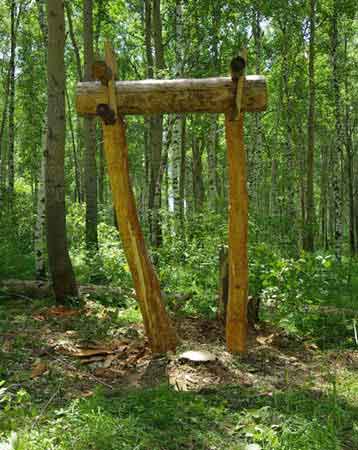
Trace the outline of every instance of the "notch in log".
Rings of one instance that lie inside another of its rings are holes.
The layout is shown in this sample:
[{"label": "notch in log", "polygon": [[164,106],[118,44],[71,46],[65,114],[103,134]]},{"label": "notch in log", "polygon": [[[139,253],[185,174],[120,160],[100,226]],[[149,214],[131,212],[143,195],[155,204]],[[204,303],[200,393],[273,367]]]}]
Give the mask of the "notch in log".
[{"label": "notch in log", "polygon": [[116,122],[116,118],[115,113],[109,106],[108,104],[101,104],[97,105],[97,115],[99,115],[103,121],[105,125],[112,125]]},{"label": "notch in log", "polygon": [[233,108],[231,116],[231,120],[238,120],[240,114],[242,109],[244,89],[245,77],[245,70],[247,58],[247,50],[243,49],[240,55],[232,59],[230,66],[231,76],[233,84],[234,100]]},{"label": "notch in log", "polygon": [[98,80],[100,81],[102,85],[107,86],[108,86],[108,82],[112,79],[113,75],[111,70],[105,62],[100,60],[98,60],[93,63],[92,68],[92,75],[93,79]]},{"label": "notch in log", "polygon": [[231,76],[233,81],[238,81],[239,78],[244,75],[244,70],[246,66],[246,60],[244,56],[240,55],[232,59],[230,66]]}]

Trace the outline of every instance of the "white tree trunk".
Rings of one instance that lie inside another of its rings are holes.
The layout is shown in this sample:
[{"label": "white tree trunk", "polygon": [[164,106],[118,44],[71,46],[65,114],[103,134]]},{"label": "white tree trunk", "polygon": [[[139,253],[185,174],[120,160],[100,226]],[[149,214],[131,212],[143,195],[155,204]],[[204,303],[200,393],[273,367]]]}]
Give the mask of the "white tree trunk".
[{"label": "white tree trunk", "polygon": [[[183,133],[182,135],[183,127],[183,120],[182,115],[178,114],[175,117],[175,121],[173,130],[172,147],[172,182],[173,202],[174,214],[179,219],[177,223],[180,224],[180,213],[182,210],[180,205],[183,200],[180,195],[180,191],[179,187],[180,183],[181,154]],[[176,0],[176,46],[175,51],[176,55],[175,78],[181,78],[183,74],[183,17],[182,0]]]},{"label": "white tree trunk", "polygon": [[41,163],[39,173],[38,193],[37,202],[37,213],[34,244],[35,256],[35,260],[36,280],[46,279],[46,238],[45,240],[46,220],[45,195],[45,161],[44,151],[46,147],[47,137],[47,125],[45,124],[43,132],[42,143]]}]

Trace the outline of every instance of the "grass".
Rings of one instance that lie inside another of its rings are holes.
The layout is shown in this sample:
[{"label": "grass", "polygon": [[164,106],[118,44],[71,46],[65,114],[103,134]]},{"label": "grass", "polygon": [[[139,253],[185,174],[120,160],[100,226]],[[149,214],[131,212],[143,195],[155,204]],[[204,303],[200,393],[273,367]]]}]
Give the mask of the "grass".
[{"label": "grass", "polygon": [[193,449],[197,450],[224,449],[239,450],[249,443],[256,443],[266,450],[326,450],[357,449],[358,407],[350,404],[344,396],[339,395],[331,390],[319,393],[304,389],[257,396],[256,390],[245,390],[237,386],[216,389],[211,392],[177,392],[166,385],[151,389],[110,393],[98,389],[92,398],[72,401],[66,407],[49,411],[38,420],[39,415],[24,421],[21,437],[28,450],[68,450],[100,449],[113,450],[170,450]]},{"label": "grass", "polygon": [[[233,381],[195,385],[190,391],[179,390],[175,383],[169,384],[154,378],[154,387],[134,387],[120,379],[109,385],[106,379],[94,379],[89,369],[72,360],[64,358],[60,360],[51,348],[51,341],[61,342],[71,336],[79,342],[91,339],[106,341],[126,330],[138,327],[139,313],[136,305],[130,304],[127,310],[88,302],[86,315],[62,318],[46,316],[49,306],[46,300],[39,301],[9,300],[0,303],[0,379],[4,380],[0,386],[0,441],[5,445],[12,432],[17,433],[12,446],[5,449],[49,450],[244,450],[247,444],[257,444],[264,450],[358,450],[358,380],[356,374],[357,352],[341,347],[339,351],[325,348],[314,350],[309,359],[300,343],[279,351],[277,347],[264,347],[253,350],[248,359],[236,358],[211,369],[229,372],[239,368],[241,375],[251,374],[253,381],[250,386]],[[198,329],[192,340],[198,344],[208,342],[207,332],[215,339],[217,331],[205,331],[206,323],[192,322],[193,330]],[[203,366],[178,366],[177,370],[186,377],[196,375],[205,379],[208,373]],[[38,378],[31,379],[31,366],[40,358],[45,358],[50,370]],[[216,350],[221,354],[225,353],[222,342]],[[186,340],[183,345],[189,347],[194,344]],[[303,373],[297,364],[306,365]],[[287,360],[288,366],[283,367],[281,362]],[[42,357],[42,349],[47,351]]]}]

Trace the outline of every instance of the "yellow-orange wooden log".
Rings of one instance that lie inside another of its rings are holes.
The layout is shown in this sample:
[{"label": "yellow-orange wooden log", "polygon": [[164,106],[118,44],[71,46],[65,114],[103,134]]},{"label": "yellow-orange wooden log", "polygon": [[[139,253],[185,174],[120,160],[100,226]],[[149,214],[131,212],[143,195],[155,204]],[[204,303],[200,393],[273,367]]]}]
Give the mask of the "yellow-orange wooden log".
[{"label": "yellow-orange wooden log", "polygon": [[247,344],[247,330],[248,270],[247,244],[248,240],[248,196],[247,189],[246,156],[243,137],[243,113],[239,114],[238,120],[232,120],[232,114],[228,113],[225,117],[225,126],[228,157],[229,187],[229,292],[227,310],[226,339],[228,352],[237,353],[245,353]]},{"label": "yellow-orange wooden log", "polygon": [[[227,77],[215,77],[217,78],[163,80],[117,81],[115,82],[117,108],[118,114],[142,114],[207,112],[208,113],[224,113],[229,111],[235,103],[235,93],[231,78]],[[108,88],[99,82],[82,82],[77,84],[76,101],[76,108],[78,113],[84,115],[96,115],[98,105],[108,103]],[[244,84],[245,94],[242,99],[242,110],[249,112],[265,111],[267,104],[267,90],[265,77],[253,75],[245,77]]]},{"label": "yellow-orange wooden log", "polygon": [[115,55],[109,42],[106,42],[105,47],[106,63],[112,74],[112,79],[108,80],[107,97],[105,104],[113,113],[111,122],[102,121],[103,129],[104,147],[114,204],[121,237],[125,253],[133,279],[134,284],[142,315],[145,328],[151,349],[155,354],[169,351],[175,351],[177,341],[175,331],[166,312],[162,299],[159,281],[156,274],[147,250],[139,221],[133,192],[129,175],[128,150],[126,139],[125,126],[122,116],[118,115],[116,100],[114,77],[116,73],[116,64]]},{"label": "yellow-orange wooden log", "polygon": [[114,203],[122,241],[138,298],[146,332],[152,351],[158,353],[176,350],[176,335],[162,301],[159,282],[148,254],[139,221],[129,175],[128,158],[128,151],[123,120],[120,116],[114,125],[103,125],[104,146],[112,193]]}]

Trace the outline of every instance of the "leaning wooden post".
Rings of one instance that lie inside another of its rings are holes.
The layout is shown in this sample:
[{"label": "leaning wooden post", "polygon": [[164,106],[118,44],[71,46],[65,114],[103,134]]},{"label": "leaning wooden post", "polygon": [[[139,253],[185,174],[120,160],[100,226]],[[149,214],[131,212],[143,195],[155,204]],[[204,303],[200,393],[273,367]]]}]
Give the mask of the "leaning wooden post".
[{"label": "leaning wooden post", "polygon": [[245,82],[244,71],[246,63],[246,51],[242,55],[232,60],[231,69],[235,102],[231,112],[225,114],[225,125],[228,156],[229,186],[229,290],[226,321],[226,339],[228,352],[237,353],[245,353],[247,345],[247,329],[248,273],[248,257],[247,253],[248,233],[248,196],[247,189],[246,156],[244,145],[243,132],[244,115],[242,111],[242,103],[244,83]]},{"label": "leaning wooden post", "polygon": [[[146,331],[152,351],[158,353],[169,351],[175,351],[176,345],[176,335],[162,301],[159,282],[146,248],[138,217],[129,175],[128,154],[124,122],[122,117],[117,113],[115,86],[116,63],[113,51],[109,43],[106,43],[105,50],[106,67],[98,63],[94,63],[94,73],[102,82],[108,86],[108,94],[107,103],[98,105],[97,112],[102,118],[104,141],[104,147],[107,163],[113,199],[124,249],[131,272]],[[100,71],[101,76],[97,76]]]}]

